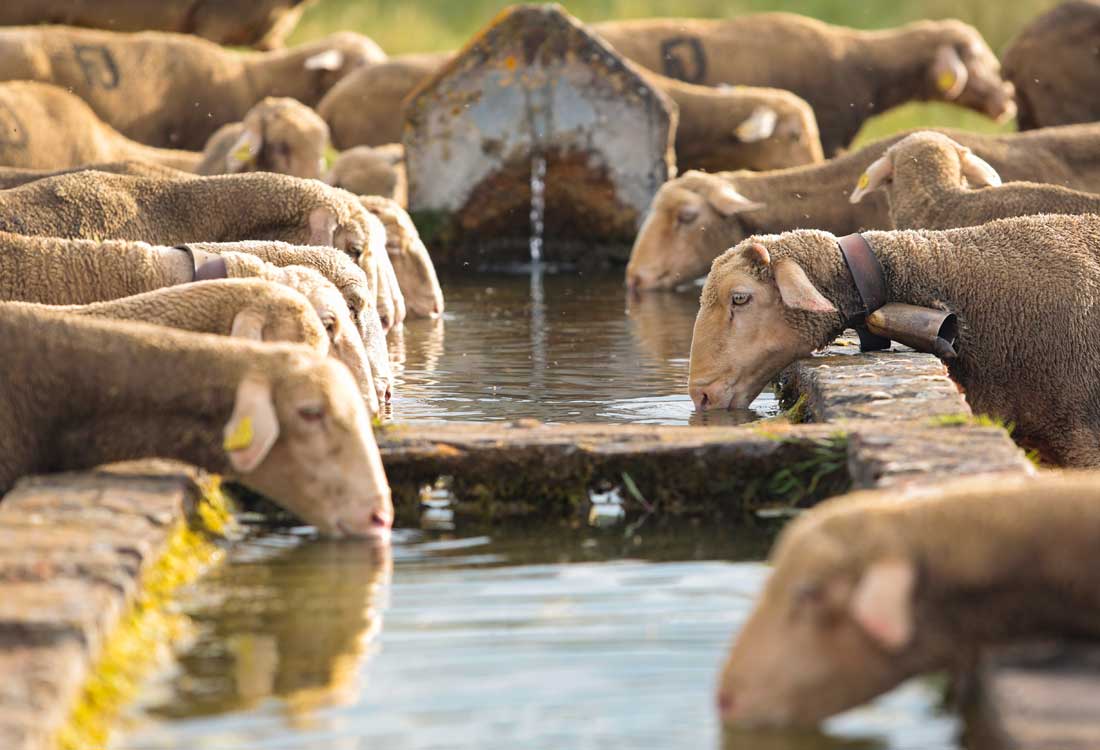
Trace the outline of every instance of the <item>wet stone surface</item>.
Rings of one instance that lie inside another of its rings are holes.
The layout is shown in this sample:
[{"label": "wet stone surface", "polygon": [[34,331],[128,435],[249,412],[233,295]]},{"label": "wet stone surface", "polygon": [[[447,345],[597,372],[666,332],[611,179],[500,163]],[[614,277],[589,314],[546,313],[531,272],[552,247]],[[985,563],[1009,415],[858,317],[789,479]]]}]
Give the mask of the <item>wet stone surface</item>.
[{"label": "wet stone surface", "polygon": [[184,475],[142,476],[101,473],[60,475],[25,479],[4,497],[0,512],[0,676],[0,746],[7,750],[35,750],[53,747],[54,738],[67,721],[106,638],[117,625],[136,594],[142,573],[161,556],[177,524],[184,520],[199,496],[199,488]]}]

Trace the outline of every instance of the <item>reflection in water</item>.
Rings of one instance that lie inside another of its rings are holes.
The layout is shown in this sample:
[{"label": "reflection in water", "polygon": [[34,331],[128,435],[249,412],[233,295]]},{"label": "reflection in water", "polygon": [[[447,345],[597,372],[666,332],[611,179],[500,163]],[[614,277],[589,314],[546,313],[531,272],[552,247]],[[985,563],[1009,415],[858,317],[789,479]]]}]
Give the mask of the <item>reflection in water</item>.
[{"label": "reflection in water", "polygon": [[404,332],[391,342],[391,353],[402,360],[395,368],[396,381],[392,415],[398,421],[449,420],[508,420],[529,417],[551,422],[738,423],[776,413],[779,408],[771,392],[760,396],[752,410],[733,414],[708,412],[703,420],[696,417],[686,389],[689,350],[698,294],[655,293],[627,302],[621,272],[544,274],[537,268],[525,275],[496,274],[444,279],[448,305],[444,321],[407,320]]},{"label": "reflection in water", "polygon": [[543,524],[521,529],[475,528],[456,533],[395,532],[393,580],[385,627],[367,653],[363,643],[377,631],[378,584],[386,575],[357,545],[308,540],[295,550],[271,551],[285,536],[251,541],[234,551],[230,566],[193,587],[181,605],[200,625],[198,638],[154,692],[146,690],[136,729],[117,738],[115,750],[156,750],[185,747],[224,750],[367,750],[485,750],[607,748],[678,750],[952,750],[957,722],[935,711],[936,693],[916,682],[828,727],[828,734],[721,735],[714,712],[712,689],[723,656],[765,579],[767,567],[756,562],[771,541],[757,532],[690,525],[648,527],[628,537],[621,530]]},{"label": "reflection in water", "polygon": [[188,677],[173,684],[174,699],[154,709],[153,714],[165,718],[237,712],[253,709],[269,698],[278,697],[291,725],[303,724],[318,709],[357,701],[359,674],[367,648],[380,631],[383,587],[389,582],[392,566],[390,547],[361,542],[316,542],[284,549],[275,536],[266,543],[250,544],[235,553],[234,561],[202,582],[203,597],[189,613],[201,632],[200,645],[181,657],[180,666]]}]

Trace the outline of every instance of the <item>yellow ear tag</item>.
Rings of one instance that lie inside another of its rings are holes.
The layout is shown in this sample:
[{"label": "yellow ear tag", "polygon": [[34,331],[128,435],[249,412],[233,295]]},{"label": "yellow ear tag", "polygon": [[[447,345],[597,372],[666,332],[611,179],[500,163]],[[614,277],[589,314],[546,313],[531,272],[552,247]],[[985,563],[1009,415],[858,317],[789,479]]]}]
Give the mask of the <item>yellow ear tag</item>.
[{"label": "yellow ear tag", "polygon": [[957,80],[955,74],[950,71],[944,71],[937,77],[937,86],[941,92],[946,92],[952,89],[955,85]]},{"label": "yellow ear tag", "polygon": [[249,145],[245,144],[237,149],[232,155],[235,160],[241,163],[247,163],[251,158],[252,154]]},{"label": "yellow ear tag", "polygon": [[860,176],[858,180],[857,187],[860,189],[864,189],[868,186],[870,178],[868,173],[864,172]]},{"label": "yellow ear tag", "polygon": [[223,444],[223,448],[229,452],[237,451],[246,449],[251,446],[254,437],[252,421],[251,417],[245,416],[240,419],[236,428],[232,434],[226,437]]}]

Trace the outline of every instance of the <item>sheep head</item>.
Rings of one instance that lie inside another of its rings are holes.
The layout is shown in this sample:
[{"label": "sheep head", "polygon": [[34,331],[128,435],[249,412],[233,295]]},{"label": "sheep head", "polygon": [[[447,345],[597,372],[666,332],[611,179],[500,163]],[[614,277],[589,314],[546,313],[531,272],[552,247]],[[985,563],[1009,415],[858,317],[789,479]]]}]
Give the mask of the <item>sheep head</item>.
[{"label": "sheep head", "polygon": [[224,449],[237,481],[276,500],[284,507],[328,536],[356,536],[387,539],[393,516],[392,498],[366,409],[345,366],[318,355],[308,356],[296,353],[279,372],[248,373],[239,381],[232,413],[224,429]]},{"label": "sheep head", "polygon": [[1002,78],[1000,62],[976,29],[960,22],[945,22],[945,40],[935,50],[928,72],[932,95],[928,98],[951,102],[986,115],[999,122],[1007,121],[1016,115],[1015,94],[1013,85]]},{"label": "sheep head", "polygon": [[753,201],[740,194],[728,181],[716,176],[696,171],[689,171],[682,176],[663,185],[655,196],[648,215],[635,241],[626,271],[628,286],[633,290],[671,288],[706,273],[714,257],[749,234],[741,221],[742,214],[764,208],[764,204]]},{"label": "sheep head", "polygon": [[250,109],[241,124],[241,132],[226,158],[226,171],[230,173],[249,171],[268,171],[304,178],[319,179],[324,169],[324,156],[329,143],[329,129],[326,123],[311,109],[293,99],[268,97]]},{"label": "sheep head", "polygon": [[824,505],[791,525],[783,534],[773,554],[774,571],[751,616],[738,635],[719,678],[716,703],[725,724],[740,727],[811,726],[836,713],[869,700],[913,674],[919,664],[915,598],[919,587],[919,566],[881,517],[864,509],[857,525],[852,514],[840,513],[849,499]]},{"label": "sheep head", "polygon": [[360,200],[368,210],[380,219],[385,226],[386,252],[393,267],[400,290],[410,311],[419,317],[437,317],[442,313],[444,306],[443,294],[430,255],[408,213],[395,201],[379,196],[361,196]]},{"label": "sheep head", "polygon": [[922,131],[908,136],[892,146],[884,155],[870,165],[860,176],[850,198],[851,203],[858,203],[869,193],[890,184],[901,185],[903,190],[914,188],[955,188],[1001,186],[1001,178],[992,166],[965,147],[945,135],[931,131]]},{"label": "sheep head", "polygon": [[746,408],[779,371],[796,359],[810,354],[818,344],[802,328],[793,322],[791,312],[838,316],[836,307],[819,292],[796,261],[785,257],[773,262],[767,248],[758,241],[748,240],[716,260],[702,292],[700,309],[695,323],[690,354],[689,390],[698,410],[721,408]]}]

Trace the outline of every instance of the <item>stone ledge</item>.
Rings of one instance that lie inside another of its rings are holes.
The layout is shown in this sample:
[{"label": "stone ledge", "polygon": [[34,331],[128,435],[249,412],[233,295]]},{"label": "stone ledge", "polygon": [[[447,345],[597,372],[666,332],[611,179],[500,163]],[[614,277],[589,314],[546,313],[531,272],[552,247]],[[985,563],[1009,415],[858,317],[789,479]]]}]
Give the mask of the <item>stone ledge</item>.
[{"label": "stone ledge", "polygon": [[108,643],[141,594],[148,574],[166,554],[179,531],[195,523],[195,511],[203,493],[193,474],[166,472],[150,465],[146,474],[100,472],[88,474],[62,474],[24,479],[5,496],[0,507],[0,579],[4,590],[0,602],[0,673],[8,678],[0,682],[0,745],[7,750],[46,750],[57,746],[59,737],[72,730],[72,719]]},{"label": "stone ledge", "polygon": [[890,351],[861,354],[853,340],[854,332],[851,336],[840,339],[825,355],[802,359],[789,366],[780,376],[780,387],[783,397],[792,401],[805,395],[807,410],[812,421],[835,423],[853,419],[909,420],[954,415],[972,415],[971,410],[939,359],[932,355],[919,353],[897,345]]}]

